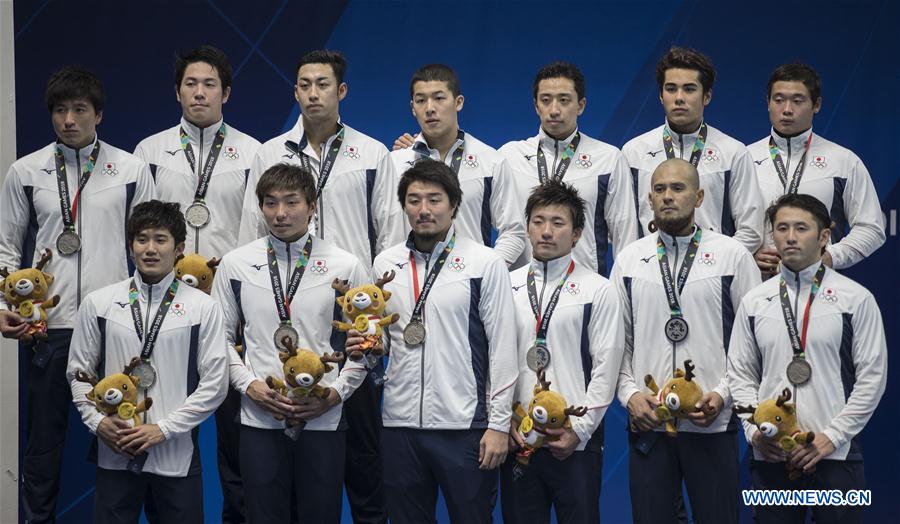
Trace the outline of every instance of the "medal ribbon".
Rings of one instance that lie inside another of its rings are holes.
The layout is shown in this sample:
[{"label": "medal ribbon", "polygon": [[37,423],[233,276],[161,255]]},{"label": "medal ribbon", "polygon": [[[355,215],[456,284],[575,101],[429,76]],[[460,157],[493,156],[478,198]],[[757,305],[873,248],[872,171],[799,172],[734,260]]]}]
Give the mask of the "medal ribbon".
[{"label": "medal ribbon", "polygon": [[[86,162],[82,167],[82,173],[80,177],[77,190],[71,203],[69,197],[69,191],[66,174],[65,159],[61,143],[57,142],[55,150],[55,160],[59,194],[64,230],[75,231],[75,225],[74,221],[77,216],[77,206],[80,193],[85,186],[92,173],[99,155],[100,147],[100,141],[97,139],[95,145],[90,154]],[[78,155],[77,149],[75,154]]]},{"label": "medal ribbon", "polygon": [[671,317],[683,317],[678,298],[683,289],[695,259],[701,241],[702,231],[700,227],[695,226],[696,230],[691,240],[689,245],[677,277],[677,281],[673,284],[672,274],[669,265],[665,247],[661,237],[658,235],[657,246],[657,257],[662,277],[662,281],[671,313]]},{"label": "medal ribbon", "polygon": [[270,278],[277,311],[282,324],[291,324],[290,315],[290,305],[299,286],[308,264],[313,242],[313,235],[309,234],[305,245],[295,264],[295,268],[288,284],[287,294],[284,293],[281,280],[274,248],[269,240],[267,246],[267,255]]},{"label": "medal ribbon", "polygon": [[410,264],[412,268],[412,275],[415,303],[411,317],[412,320],[422,320],[422,311],[428,296],[438,275],[443,267],[447,259],[455,244],[455,233],[454,233],[426,277],[420,293],[418,282],[418,274],[413,251],[410,251],[409,256]]},{"label": "medal ribbon", "polygon": [[775,142],[774,137],[770,136],[769,147],[770,156],[774,164],[782,186],[788,190],[788,194],[796,194],[806,165],[806,158],[810,148],[813,134],[812,131],[806,143],[804,151],[791,179],[789,188],[788,189],[787,171],[786,167],[783,162],[779,149]]},{"label": "medal ribbon", "polygon": [[[317,201],[321,196],[322,192],[329,177],[344,138],[344,126],[338,123],[338,132],[326,154],[318,172],[318,178],[316,192]],[[285,143],[287,148],[297,155],[303,167],[313,173],[317,172],[313,169],[310,157],[302,151],[300,145],[306,141],[302,139],[300,144],[289,141]]]},{"label": "medal ribbon", "polygon": [[[465,143],[465,134],[462,130],[458,130],[457,139],[460,143],[452,154],[450,167],[453,172],[458,176],[462,161]],[[413,150],[418,156],[417,161],[426,158],[430,158],[430,155],[427,149],[428,145],[423,142],[416,142],[413,146]]]},{"label": "medal ribbon", "polygon": [[155,347],[155,343],[167,312],[173,302],[179,286],[180,281],[176,278],[169,287],[158,308],[155,316],[145,338],[139,301],[139,292],[135,282],[132,278],[129,288],[129,303],[136,333],[142,342],[142,348],[140,356],[142,361],[148,361]]},{"label": "medal ribbon", "polygon": [[[226,129],[224,121],[217,132],[212,144],[205,164],[198,178],[198,184],[195,193],[194,202],[202,202],[205,198],[214,168],[219,157],[225,139]],[[195,156],[187,133],[182,126],[180,129],[180,137],[181,147],[190,166],[193,174],[197,172]],[[201,129],[201,142],[203,133]]]},{"label": "medal ribbon", "polygon": [[[563,179],[564,175],[568,168],[580,142],[580,131],[577,131],[572,140],[563,152],[563,156],[554,173],[553,178],[554,181],[559,181]],[[539,180],[541,184],[545,184],[548,179],[548,168],[543,150],[539,138],[537,152],[537,163]]]},{"label": "medal ribbon", "polygon": [[[704,149],[707,136],[707,126],[705,122],[700,125],[698,135],[693,145],[689,162],[696,168],[698,165]],[[672,136],[668,128],[667,124],[663,130],[663,141],[666,155],[668,159],[675,158]]]},{"label": "medal ribbon", "polygon": [[546,311],[541,316],[540,306],[535,283],[535,276],[533,268],[530,265],[527,276],[527,288],[529,301],[536,320],[536,344],[543,344],[545,343],[551,317],[557,305],[560,294],[568,278],[574,270],[575,266],[574,260],[571,260],[567,270],[562,277],[556,287],[548,303]]},{"label": "medal ribbon", "polygon": [[796,319],[789,300],[787,285],[782,274],[779,283],[779,289],[780,301],[783,315],[790,339],[793,352],[795,356],[805,357],[806,336],[809,323],[811,305],[819,289],[824,278],[824,274],[826,269],[823,262],[813,277],[807,302],[805,308],[802,332],[798,334]]}]

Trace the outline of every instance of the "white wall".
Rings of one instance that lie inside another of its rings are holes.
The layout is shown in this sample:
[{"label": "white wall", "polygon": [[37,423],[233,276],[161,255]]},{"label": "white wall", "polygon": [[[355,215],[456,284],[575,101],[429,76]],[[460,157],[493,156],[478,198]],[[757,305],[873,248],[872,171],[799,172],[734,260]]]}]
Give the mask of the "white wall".
[{"label": "white wall", "polygon": [[[18,521],[18,480],[19,474],[18,461],[18,370],[17,345],[9,340],[3,338],[0,344],[0,522],[9,523]],[[14,34],[13,1],[0,1],[0,181],[5,176],[9,167],[16,158],[14,50]]]}]

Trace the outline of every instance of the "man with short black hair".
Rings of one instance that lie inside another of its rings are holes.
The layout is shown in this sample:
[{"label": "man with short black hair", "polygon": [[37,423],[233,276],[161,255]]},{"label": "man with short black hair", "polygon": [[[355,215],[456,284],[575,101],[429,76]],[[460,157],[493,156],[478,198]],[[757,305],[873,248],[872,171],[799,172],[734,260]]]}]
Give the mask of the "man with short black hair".
[{"label": "man with short black hair", "polygon": [[[96,487],[94,495],[94,520],[98,523],[138,522],[145,495],[150,492],[159,518],[162,523],[203,523],[203,493],[199,450],[196,446],[199,424],[215,411],[225,397],[227,388],[227,359],[221,309],[208,295],[175,279],[174,266],[177,256],[183,253],[186,231],[183,217],[178,204],[154,200],[137,205],[126,226],[129,248],[137,269],[132,277],[90,293],[78,311],[66,373],[70,382],[73,400],[87,428],[98,437],[96,459]],[[136,378],[105,391],[96,391],[97,380],[121,372]],[[136,405],[126,406],[128,382],[139,389]],[[113,412],[100,411],[101,405]]]},{"label": "man with short black hair", "polygon": [[[885,242],[884,219],[875,187],[864,164],[853,152],[814,133],[812,127],[814,116],[822,107],[821,82],[817,72],[806,64],[795,62],[780,66],[772,73],[767,86],[767,104],[772,129],[770,135],[749,146],[748,150],[753,158],[764,201],[767,205],[786,193],[807,193],[825,203],[834,226],[831,230],[830,242],[821,258],[825,264],[836,269],[845,269],[867,258]],[[756,254],[757,263],[766,278],[778,274],[779,256],[767,232],[762,247]]]},{"label": "man with short black hair", "polygon": [[[535,78],[533,86],[534,108],[540,119],[540,127],[537,135],[528,139],[510,142],[499,149],[515,173],[520,200],[524,202],[535,187],[550,180],[561,180],[573,185],[586,203],[583,235],[572,251],[572,256],[576,262],[602,275],[608,275],[607,260],[610,240],[616,254],[632,241],[638,239],[638,223],[635,208],[635,197],[628,165],[621,151],[617,148],[588,136],[579,129],[578,118],[586,107],[584,75],[574,64],[566,62],[553,62],[540,69]],[[517,265],[528,265],[531,246],[526,243],[526,249]]]},{"label": "man with short black hair", "polygon": [[455,226],[459,233],[488,246],[492,246],[492,230],[498,230],[494,248],[508,264],[514,263],[525,249],[526,238],[515,178],[506,160],[495,150],[459,128],[458,115],[464,104],[464,97],[461,93],[459,78],[451,68],[443,64],[429,64],[420,68],[414,73],[410,82],[410,107],[421,131],[414,140],[409,136],[410,146],[392,151],[390,157],[398,173],[404,172],[421,159],[428,158],[446,163],[458,177],[463,193]]},{"label": "man with short black hair", "polygon": [[510,428],[511,452],[501,470],[503,520],[508,523],[549,522],[551,505],[559,522],[598,522],[604,438],[603,418],[614,397],[624,343],[624,331],[616,288],[606,279],[574,259],[573,248],[581,241],[585,223],[585,203],[574,186],[555,180],[549,180],[533,189],[527,201],[525,211],[532,251],[530,264],[511,273],[518,349],[518,380],[514,400],[526,410],[534,395],[533,387],[542,371],[552,390],[563,395],[569,406],[585,407],[582,416],[570,416],[571,427],[547,429],[546,444],[529,455],[527,466],[518,465],[515,454],[524,452],[525,441],[519,431],[520,420],[515,415]]},{"label": "man with short black hair", "polygon": [[[125,224],[135,205],[154,197],[155,191],[150,171],[146,164],[134,156],[99,140],[96,129],[102,120],[105,97],[101,83],[95,75],[81,68],[67,67],[54,73],[48,81],[45,99],[56,135],[56,141],[18,160],[10,167],[0,192],[0,265],[11,271],[32,266],[39,254],[50,248],[53,254],[48,270],[56,277],[49,295],[60,295],[60,303],[48,313],[48,340],[28,347],[34,351],[24,351],[26,412],[21,415],[27,429],[21,468],[22,506],[26,521],[37,523],[54,521],[66,432],[72,398],[65,371],[76,311],[86,294],[128,276],[133,266],[125,236]],[[21,338],[28,326],[22,317],[10,310],[0,294],[0,332],[7,338]]]},{"label": "man with short black hair", "polygon": [[[396,276],[383,287],[392,294],[384,314],[399,314],[399,321],[385,330],[385,346],[390,351],[384,393],[382,443],[385,491],[390,520],[396,524],[434,522],[438,488],[442,491],[452,521],[470,523],[491,522],[491,495],[497,482],[495,469],[505,460],[513,392],[516,380],[515,327],[507,318],[513,306],[508,270],[501,256],[480,242],[458,234],[453,222],[463,197],[457,175],[443,162],[424,158],[404,173],[396,190],[412,229],[407,241],[387,249],[374,260],[373,278],[392,271]],[[364,339],[351,329],[346,342],[348,352],[357,349]]]},{"label": "man with short black hair", "polygon": [[[813,432],[813,440],[786,453],[764,428],[752,424],[744,414],[744,433],[753,450],[750,468],[753,488],[764,490],[838,490],[842,492],[865,489],[863,458],[858,438],[879,403],[887,382],[887,350],[880,308],[870,291],[827,266],[822,255],[829,243],[831,215],[824,204],[809,194],[788,193],[780,198],[766,211],[781,264],[780,275],[751,290],[741,302],[730,344],[728,382],[735,403],[751,410],[761,402],[779,397],[791,403],[802,432]],[[804,522],[807,508],[803,506],[771,506],[755,506],[756,520],[762,524]],[[862,523],[862,506],[812,506],[815,523]],[[800,472],[800,478],[791,481],[790,472]]]},{"label": "man with short black hair", "polygon": [[666,159],[679,158],[690,162],[700,173],[700,184],[706,194],[704,206],[697,210],[696,221],[701,228],[733,237],[754,254],[762,242],[763,212],[764,206],[750,156],[743,144],[709,125],[704,118],[704,109],[711,101],[716,73],[708,57],[693,49],[673,46],[657,63],[656,74],[660,100],[666,115],[665,124],[635,138],[623,145],[623,152],[630,166],[637,196],[642,237],[655,231],[652,225],[653,211],[643,196],[650,192],[650,178],[656,167]]}]

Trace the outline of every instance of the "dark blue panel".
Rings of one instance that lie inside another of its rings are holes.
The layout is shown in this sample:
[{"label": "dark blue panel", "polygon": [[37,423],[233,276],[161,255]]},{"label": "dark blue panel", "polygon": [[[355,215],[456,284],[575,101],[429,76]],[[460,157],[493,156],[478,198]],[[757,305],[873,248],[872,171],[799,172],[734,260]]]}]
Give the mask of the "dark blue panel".
[{"label": "dark blue panel", "polygon": [[842,313],[842,335],[840,349],[840,364],[842,388],[845,401],[849,398],[856,381],[856,369],[852,354],[854,331],[852,321],[853,315],[850,313]]},{"label": "dark blue panel", "polygon": [[596,269],[599,274],[606,276],[608,273],[608,269],[606,265],[608,246],[608,225],[605,218],[605,209],[606,199],[608,195],[608,186],[610,174],[606,174],[597,176],[597,200],[594,217],[594,231],[597,253],[597,265]]},{"label": "dark blue panel", "polygon": [[631,173],[634,198],[634,206],[636,218],[636,222],[638,231],[638,238],[642,238],[645,234],[642,226],[640,220],[639,193],[638,195],[639,187],[639,170],[636,168],[630,168]]},{"label": "dark blue panel", "polygon": [[106,325],[107,319],[99,316],[96,319],[99,335],[99,355],[96,373],[98,378],[104,377],[108,374],[105,368],[106,349],[107,345],[106,334]]},{"label": "dark blue panel", "polygon": [[724,173],[724,179],[723,200],[721,222],[721,233],[727,236],[733,236],[736,229],[732,213],[732,208],[730,192],[731,178],[732,174],[730,170]]},{"label": "dark blue panel", "polygon": [[731,288],[734,277],[733,275],[726,275],[721,277],[721,309],[723,332],[722,330],[724,347],[727,356],[729,346],[731,333],[732,331],[735,313],[732,300],[732,292]]},{"label": "dark blue panel", "polygon": [[191,325],[191,328],[186,378],[187,390],[186,388],[187,395],[192,394],[198,386],[200,378],[198,366],[199,337],[201,324]]},{"label": "dark blue panel", "polygon": [[157,173],[159,165],[151,163],[148,166],[150,170],[152,178],[153,178],[154,182],[156,182]]},{"label": "dark blue panel", "polygon": [[493,179],[490,177],[485,177],[484,182],[483,197],[481,215],[481,232],[484,245],[489,246],[493,245],[491,236],[492,230],[492,219],[490,202],[492,193],[492,185]]},{"label": "dark blue panel", "polygon": [[38,226],[34,204],[33,195],[34,188],[31,186],[24,186],[23,190],[29,205],[29,218],[27,227],[21,245],[21,256],[19,269],[28,268],[33,267],[34,259],[34,254],[36,250],[36,239]]},{"label": "dark blue panel", "polygon": [[[370,251],[370,263],[373,262],[376,255],[375,250],[377,236],[375,231],[372,206],[373,206],[373,192],[377,174],[377,170],[369,168],[366,172],[366,207],[367,229]],[[383,206],[383,203],[378,204]]]},{"label": "dark blue panel", "polygon": [[245,316],[243,311],[241,293],[242,281],[235,279],[230,279],[229,281],[232,293],[236,303],[238,313],[240,340],[242,351],[240,355],[242,361],[245,361],[248,348],[245,342],[244,332]]},{"label": "dark blue panel", "polygon": [[133,260],[130,254],[130,247],[127,242],[128,234],[127,224],[130,216],[133,201],[136,189],[136,182],[131,182],[126,185],[125,190],[125,217],[124,224],[125,254],[125,258],[127,265],[128,275],[133,275],[135,268]]},{"label": "dark blue panel", "polygon": [[469,279],[470,289],[470,297],[468,327],[468,340],[471,351],[472,370],[475,378],[477,393],[477,403],[474,416],[469,429],[487,427],[487,393],[486,389],[489,375],[489,349],[487,337],[480,313],[482,278]]},{"label": "dark blue panel", "polygon": [[[343,353],[345,349],[345,344],[347,336],[347,332],[342,332],[332,326],[330,337],[330,345],[333,352],[338,352]],[[333,303],[333,320],[339,321],[343,321],[343,313],[341,308],[335,299]],[[342,295],[339,291],[335,290],[334,294],[336,298]],[[339,368],[343,367],[344,362],[339,364]]]},{"label": "dark blue panel", "polygon": [[834,186],[834,190],[832,206],[830,212],[831,219],[834,224],[831,234],[832,242],[839,242],[848,232],[849,226],[844,206],[844,194],[846,187],[847,178],[833,177]]}]

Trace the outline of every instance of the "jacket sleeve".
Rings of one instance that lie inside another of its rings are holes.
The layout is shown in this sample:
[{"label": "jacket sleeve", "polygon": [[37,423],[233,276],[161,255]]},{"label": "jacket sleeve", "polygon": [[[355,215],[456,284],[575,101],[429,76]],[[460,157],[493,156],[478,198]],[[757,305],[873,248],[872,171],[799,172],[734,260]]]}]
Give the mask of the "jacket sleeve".
[{"label": "jacket sleeve", "polygon": [[247,181],[241,214],[241,218],[238,236],[238,244],[243,245],[259,238],[266,234],[265,222],[261,214],[259,203],[256,193],[256,188],[259,178],[266,168],[263,156],[263,148],[261,147],[254,158]]},{"label": "jacket sleeve", "polygon": [[751,156],[742,144],[732,163],[732,175],[728,198],[732,207],[732,215],[735,227],[735,233],[733,237],[746,247],[750,253],[755,253],[763,242],[762,233],[764,229],[764,202]]},{"label": "jacket sleeve", "polygon": [[591,378],[582,404],[589,409],[585,416],[572,418],[572,427],[582,443],[586,443],[599,425],[616,394],[616,382],[620,368],[624,344],[624,330],[618,295],[613,283],[606,283],[597,293],[594,299],[588,328],[589,332],[589,345],[592,363]]},{"label": "jacket sleeve", "polygon": [[224,400],[228,390],[228,360],[222,314],[218,305],[210,300],[203,309],[200,329],[197,362],[199,382],[196,388],[187,398],[181,407],[169,413],[157,423],[167,440],[173,435],[187,433],[200,424],[219,407]]},{"label": "jacket sleeve", "polygon": [[[365,365],[364,358],[356,362],[347,358],[337,378],[330,386],[335,389],[343,402],[349,398],[363,382],[369,372]],[[355,287],[366,283],[368,279],[368,273],[357,259],[349,278],[351,286]],[[338,339],[341,347],[334,347],[334,351],[344,351],[344,343],[347,335],[332,327],[332,340]],[[332,307],[335,313],[335,320],[343,320],[339,309]]]},{"label": "jacket sleeve", "polygon": [[97,428],[105,415],[97,410],[95,403],[87,399],[86,395],[94,388],[89,384],[75,380],[75,372],[80,370],[101,379],[105,372],[97,369],[100,358],[101,335],[97,320],[96,308],[92,300],[85,299],[77,311],[74,331],[71,340],[66,375],[71,387],[73,403],[79,412],[84,423],[92,434],[96,434]]},{"label": "jacket sleeve", "polygon": [[[0,268],[5,268],[12,272],[18,270],[21,263],[23,241],[28,225],[31,204],[28,200],[18,174],[15,163],[8,171],[0,191],[0,214],[3,218],[0,222]],[[9,309],[3,294],[0,293],[0,308]]]},{"label": "jacket sleeve", "polygon": [[508,315],[514,311],[514,306],[508,269],[500,259],[493,259],[488,262],[482,282],[481,297],[479,304],[479,313],[483,322],[489,345],[489,370],[491,390],[489,399],[490,411],[488,428],[505,433],[509,431],[512,405],[518,373],[517,358],[517,337],[515,323],[510,321]]},{"label": "jacket sleeve", "polygon": [[[746,301],[742,301],[735,318],[734,326],[729,343],[726,376],[728,383],[728,389],[732,397],[733,405],[757,406],[759,401],[758,397],[759,387],[761,381],[762,359],[750,321],[750,315]],[[753,435],[758,431],[756,427],[748,422],[749,414],[740,415],[744,429],[745,436],[747,443],[752,442]]]},{"label": "jacket sleeve", "polygon": [[239,303],[239,297],[234,296],[234,291],[231,285],[231,260],[226,256],[217,269],[216,277],[213,281],[211,296],[218,304],[222,312],[228,366],[227,373],[231,385],[242,394],[245,394],[248,387],[256,378],[246,366],[235,348],[240,342],[238,335],[239,329],[243,316]]},{"label": "jacket sleeve", "polygon": [[406,218],[400,205],[396,192],[399,182],[399,175],[390,154],[385,149],[378,164],[372,196],[371,211],[376,233],[375,252],[371,254],[373,258],[380,252],[404,240]]},{"label": "jacket sleeve", "polygon": [[874,412],[886,387],[887,371],[887,350],[881,314],[874,298],[871,294],[867,293],[852,317],[853,334],[852,357],[855,373],[855,382],[845,405],[823,432],[836,447],[841,447],[862,431]]},{"label": "jacket sleeve", "polygon": [[490,200],[493,227],[497,229],[498,234],[495,245],[496,252],[506,261],[508,265],[514,263],[525,248],[526,238],[526,232],[524,222],[524,204],[520,203],[514,175],[505,158],[500,157],[500,161],[495,166],[493,174],[493,188]]},{"label": "jacket sleeve", "polygon": [[876,190],[866,167],[858,157],[851,155],[852,159],[846,179],[847,185],[843,194],[843,203],[850,229],[848,233],[842,240],[825,248],[831,255],[834,269],[842,269],[852,266],[870,255],[886,242],[884,219]]},{"label": "jacket sleeve", "polygon": [[[627,245],[638,238],[638,230],[639,226],[635,207],[635,197],[631,173],[624,155],[617,150],[614,169],[610,176],[606,197],[605,215],[606,221],[610,226],[610,232],[615,257]],[[598,194],[598,199],[605,196]]]},{"label": "jacket sleeve", "polygon": [[611,280],[617,291],[616,295],[620,305],[619,309],[622,316],[623,335],[623,350],[618,375],[617,391],[619,401],[623,407],[627,407],[628,401],[633,394],[642,391],[633,375],[632,363],[634,348],[634,339],[630,291],[626,287],[621,263],[618,259],[614,264],[611,276]]},{"label": "jacket sleeve", "polygon": [[137,179],[135,194],[132,203],[131,210],[133,211],[134,207],[141,203],[152,200],[156,198],[156,186],[149,165],[142,160],[138,162],[139,166],[139,171]]}]

